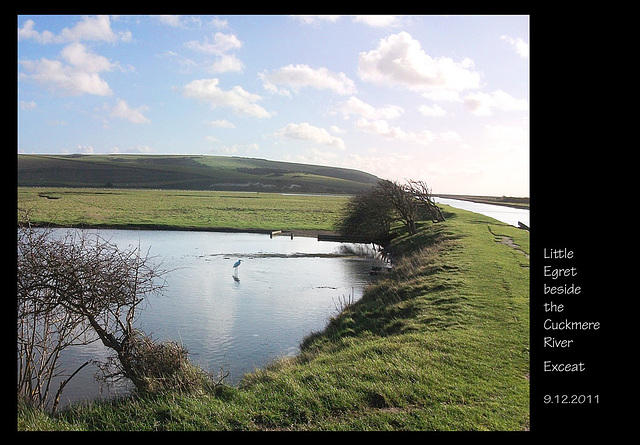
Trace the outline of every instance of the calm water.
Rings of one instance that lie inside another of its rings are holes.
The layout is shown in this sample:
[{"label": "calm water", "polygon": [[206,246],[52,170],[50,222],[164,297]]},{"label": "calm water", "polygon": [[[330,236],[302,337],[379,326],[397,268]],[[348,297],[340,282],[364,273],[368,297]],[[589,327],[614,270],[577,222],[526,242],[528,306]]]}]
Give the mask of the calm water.
[{"label": "calm water", "polygon": [[445,198],[435,197],[435,201],[439,203],[449,205],[453,207],[485,215],[514,226],[518,227],[518,220],[530,227],[529,216],[530,214],[529,209],[520,209],[503,206],[493,205]]},{"label": "calm water", "polygon": [[[369,273],[374,261],[355,257],[338,256],[340,243],[320,242],[313,238],[281,236],[270,239],[269,235],[201,232],[99,230],[99,235],[124,250],[139,246],[158,262],[162,261],[161,268],[172,271],[166,275],[166,286],[162,296],[150,298],[148,305],[139,313],[138,327],[158,341],[171,340],[181,342],[188,350],[192,361],[217,375],[221,368],[230,373],[227,382],[237,383],[245,373],[264,366],[278,357],[298,353],[300,341],[307,335],[324,328],[331,316],[336,315],[342,298],[351,295],[357,300],[371,279]],[[96,368],[88,366],[72,379],[63,394],[64,401],[92,398],[101,393],[101,387],[92,378]],[[107,351],[98,342],[65,356],[65,368],[72,369],[92,357],[106,358]],[[243,260],[235,276],[232,266],[239,258]]]}]

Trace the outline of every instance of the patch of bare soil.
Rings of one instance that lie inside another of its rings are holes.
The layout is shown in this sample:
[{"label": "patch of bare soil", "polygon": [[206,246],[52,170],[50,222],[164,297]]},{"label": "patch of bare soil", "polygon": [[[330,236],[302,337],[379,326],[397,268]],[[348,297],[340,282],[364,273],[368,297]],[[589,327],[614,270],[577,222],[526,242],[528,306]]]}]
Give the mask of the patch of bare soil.
[{"label": "patch of bare soil", "polygon": [[527,253],[520,249],[519,250],[519,245],[516,244],[511,237],[506,236],[494,234],[489,225],[488,229],[491,234],[496,238],[496,242],[499,242],[508,246],[519,252],[523,253],[528,260],[531,257]]}]

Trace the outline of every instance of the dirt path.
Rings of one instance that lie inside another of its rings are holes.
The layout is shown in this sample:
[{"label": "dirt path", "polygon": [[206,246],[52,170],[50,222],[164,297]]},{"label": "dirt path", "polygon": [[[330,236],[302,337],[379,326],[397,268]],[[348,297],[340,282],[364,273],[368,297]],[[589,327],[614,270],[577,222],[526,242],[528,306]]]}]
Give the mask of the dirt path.
[{"label": "dirt path", "polygon": [[496,242],[499,242],[508,246],[519,252],[523,253],[528,260],[531,257],[527,253],[520,249],[519,250],[519,245],[515,243],[511,237],[503,235],[498,235],[496,234],[492,231],[490,226],[487,226],[489,232],[493,235],[496,240]]}]

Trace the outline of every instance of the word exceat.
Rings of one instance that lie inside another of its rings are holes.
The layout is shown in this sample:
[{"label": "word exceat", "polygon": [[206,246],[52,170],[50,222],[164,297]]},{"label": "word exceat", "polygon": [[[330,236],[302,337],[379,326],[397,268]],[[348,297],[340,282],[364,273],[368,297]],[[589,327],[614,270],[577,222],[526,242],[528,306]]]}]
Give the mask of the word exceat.
[{"label": "word exceat", "polygon": [[550,361],[544,361],[544,372],[581,372],[585,371],[585,366],[583,362],[575,363],[554,363]]}]

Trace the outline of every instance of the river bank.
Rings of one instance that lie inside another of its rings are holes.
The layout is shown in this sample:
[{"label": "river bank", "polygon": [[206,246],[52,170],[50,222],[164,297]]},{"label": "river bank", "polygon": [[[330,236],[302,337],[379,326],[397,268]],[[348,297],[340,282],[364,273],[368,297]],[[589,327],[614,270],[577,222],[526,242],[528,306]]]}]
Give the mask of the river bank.
[{"label": "river bank", "polygon": [[[207,430],[502,430],[519,431],[529,429],[529,293],[528,232],[464,210],[447,209],[447,221],[438,224],[424,223],[415,235],[400,234],[392,244],[399,258],[394,271],[369,287],[358,302],[344,305],[343,311],[331,320],[325,329],[306,338],[298,355],[281,359],[246,376],[239,385],[219,388],[217,392],[172,393],[146,398],[130,398],[114,402],[96,402],[63,410],[54,416],[23,409],[18,412],[18,428],[22,430]],[[506,236],[512,243],[502,242]]]},{"label": "river bank", "polygon": [[166,225],[154,224],[62,224],[39,222],[31,223],[31,227],[50,228],[62,228],[94,230],[140,230],[163,231],[182,231],[228,233],[244,233],[259,234],[273,236],[284,236],[307,237],[317,238],[320,235],[340,235],[336,231],[316,229],[298,229],[288,230],[261,228],[239,228],[235,227],[195,226]]},{"label": "river bank", "polygon": [[437,197],[473,202],[481,204],[486,204],[510,207],[520,209],[529,209],[530,198],[526,197],[508,197],[504,196],[500,197],[490,196],[464,195],[434,194],[433,197]]}]

